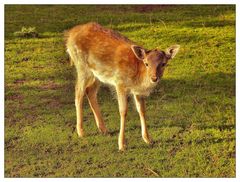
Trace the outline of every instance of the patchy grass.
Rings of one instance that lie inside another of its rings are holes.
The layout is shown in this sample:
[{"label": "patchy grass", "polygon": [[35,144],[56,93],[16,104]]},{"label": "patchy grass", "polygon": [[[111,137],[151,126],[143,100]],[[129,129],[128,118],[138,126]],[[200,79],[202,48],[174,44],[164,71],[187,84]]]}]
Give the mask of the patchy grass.
[{"label": "patchy grass", "polygon": [[[201,5],[185,6],[90,6],[50,5],[46,6],[24,5],[5,5],[5,177],[156,177],[235,177],[235,48],[235,6],[207,6]],[[153,146],[147,146],[141,138],[140,127],[140,122],[131,98],[127,120],[126,136],[128,144],[128,150],[123,153],[118,153],[117,140],[119,128],[119,119],[117,101],[108,88],[102,87],[99,93],[99,100],[106,124],[110,132],[108,136],[103,136],[98,133],[92,113],[86,99],[84,103],[84,126],[87,136],[82,139],[78,138],[75,129],[74,85],[75,81],[75,70],[70,65],[64,48],[63,31],[79,23],[84,23],[89,21],[95,21],[118,31],[148,48],[160,47],[164,49],[173,44],[177,43],[181,45],[181,49],[178,55],[170,64],[161,82],[147,100],[147,116],[150,133],[155,142]],[[24,27],[35,27],[42,36],[38,38],[16,38],[12,34]]]},{"label": "patchy grass", "polygon": [[39,37],[39,34],[37,32],[35,27],[31,27],[25,28],[27,27],[22,27],[21,31],[14,32],[14,36],[19,37],[34,38]]}]

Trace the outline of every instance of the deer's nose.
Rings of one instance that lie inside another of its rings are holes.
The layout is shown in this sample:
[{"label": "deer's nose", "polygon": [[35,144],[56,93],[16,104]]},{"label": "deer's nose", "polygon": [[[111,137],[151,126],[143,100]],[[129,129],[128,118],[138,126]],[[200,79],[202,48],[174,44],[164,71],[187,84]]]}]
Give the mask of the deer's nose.
[{"label": "deer's nose", "polygon": [[158,77],[151,77],[151,79],[154,83],[155,82],[158,80]]}]

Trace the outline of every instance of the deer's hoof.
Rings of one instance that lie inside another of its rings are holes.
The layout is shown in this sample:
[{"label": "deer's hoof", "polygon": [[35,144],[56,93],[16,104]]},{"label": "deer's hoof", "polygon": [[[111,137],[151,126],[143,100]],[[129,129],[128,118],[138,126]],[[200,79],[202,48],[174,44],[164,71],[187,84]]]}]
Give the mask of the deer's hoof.
[{"label": "deer's hoof", "polygon": [[82,138],[84,136],[84,132],[83,129],[78,129],[77,127],[77,133],[80,138]]},{"label": "deer's hoof", "polygon": [[127,147],[126,142],[125,140],[120,140],[119,143],[118,147],[119,145],[119,151],[123,151],[122,152],[126,150]]},{"label": "deer's hoof", "polygon": [[150,145],[154,144],[153,143],[153,140],[148,136],[150,135],[143,135],[143,138],[144,142]]},{"label": "deer's hoof", "polygon": [[104,135],[108,134],[108,131],[106,127],[102,127],[100,128],[99,129],[100,133]]},{"label": "deer's hoof", "polygon": [[119,146],[119,152],[123,152],[126,151],[126,145],[122,145],[124,146]]}]

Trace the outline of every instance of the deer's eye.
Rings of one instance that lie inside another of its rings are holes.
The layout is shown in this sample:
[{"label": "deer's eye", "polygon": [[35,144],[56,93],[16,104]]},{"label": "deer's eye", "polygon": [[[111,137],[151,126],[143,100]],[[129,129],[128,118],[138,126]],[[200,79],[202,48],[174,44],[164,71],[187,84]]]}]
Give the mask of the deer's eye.
[{"label": "deer's eye", "polygon": [[162,66],[165,66],[166,64],[167,63],[162,63]]},{"label": "deer's eye", "polygon": [[146,66],[148,66],[148,63],[145,63]]}]

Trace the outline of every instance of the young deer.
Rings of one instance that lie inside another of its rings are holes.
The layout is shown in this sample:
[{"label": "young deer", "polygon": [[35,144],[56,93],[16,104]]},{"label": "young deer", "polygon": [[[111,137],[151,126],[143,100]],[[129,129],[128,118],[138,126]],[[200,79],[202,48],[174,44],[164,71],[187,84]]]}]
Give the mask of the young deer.
[{"label": "young deer", "polygon": [[144,96],[148,96],[159,80],[162,76],[166,65],[177,53],[179,49],[180,45],[175,45],[167,49],[166,52],[156,49],[152,50],[148,50],[136,45],[128,39],[118,33],[103,27],[96,23],[88,23],[86,24],[76,26],[68,31],[65,35],[66,39],[67,52],[69,53],[71,61],[74,63],[77,71],[77,81],[75,91],[75,101],[77,120],[77,133],[81,138],[83,135],[83,106],[82,106],[84,94],[86,94],[95,118],[98,129],[103,133],[107,132],[97,101],[97,94],[99,85],[99,81],[114,86],[116,89],[118,101],[120,117],[120,130],[118,142],[119,150],[125,150],[125,138],[124,134],[127,110],[127,97],[128,93],[132,93],[136,104],[136,107],[140,117],[142,134],[143,140],[150,145],[151,142],[146,125],[145,112]]}]

